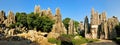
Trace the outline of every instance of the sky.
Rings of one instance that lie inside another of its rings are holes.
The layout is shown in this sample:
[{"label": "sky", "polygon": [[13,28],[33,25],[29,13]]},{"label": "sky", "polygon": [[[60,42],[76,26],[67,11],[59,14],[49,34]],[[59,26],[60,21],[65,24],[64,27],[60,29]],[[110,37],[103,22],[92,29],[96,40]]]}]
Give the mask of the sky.
[{"label": "sky", "polygon": [[36,5],[40,5],[41,10],[46,10],[47,8],[51,8],[52,13],[55,14],[55,10],[56,8],[60,8],[61,13],[62,15],[62,19],[66,18],[67,17],[68,17],[74,20],[79,21],[84,21],[85,16],[88,16],[90,20],[91,13],[91,9],[94,8],[95,11],[99,12],[99,14],[105,11],[107,14],[107,18],[109,18],[113,16],[115,16],[119,18],[120,20],[120,15],[119,17],[120,13],[120,0],[0,0],[0,10],[4,10],[6,13],[7,16],[8,12],[9,11],[13,11],[14,13],[19,12],[23,12],[30,13],[34,11],[35,4]]}]

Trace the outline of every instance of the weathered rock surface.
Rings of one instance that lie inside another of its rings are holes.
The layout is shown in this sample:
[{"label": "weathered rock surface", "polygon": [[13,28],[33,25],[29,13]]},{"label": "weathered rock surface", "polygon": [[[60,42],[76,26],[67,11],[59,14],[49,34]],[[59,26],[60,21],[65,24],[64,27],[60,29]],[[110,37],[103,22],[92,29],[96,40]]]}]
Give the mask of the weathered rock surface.
[{"label": "weathered rock surface", "polygon": [[11,11],[9,11],[7,19],[2,23],[4,24],[8,27],[12,24],[16,23],[15,22],[15,17],[13,12]]},{"label": "weathered rock surface", "polygon": [[62,22],[61,14],[60,13],[60,9],[58,7],[56,10],[55,18],[54,16],[55,24],[53,25],[52,32],[53,32],[61,34],[67,34],[67,31],[63,23]]},{"label": "weathered rock surface", "polygon": [[[116,32],[115,28],[119,23],[118,19],[116,18],[118,17],[113,16],[115,17],[110,18],[107,20],[106,16],[106,12],[103,12],[103,13],[99,15],[97,11],[96,13],[92,7],[91,16],[90,28],[90,32],[88,29],[88,25],[90,25],[85,22],[84,23],[85,37],[87,38],[88,37],[92,37],[94,39],[112,39],[116,38]],[[89,31],[89,32],[87,35],[86,32]]]},{"label": "weathered rock surface", "polygon": [[75,35],[76,33],[74,22],[73,20],[70,20],[68,30],[68,34],[70,34]]},{"label": "weathered rock surface", "polygon": [[100,34],[100,39],[108,39],[109,34],[108,29],[108,28],[107,24],[108,26],[107,21],[105,21],[101,23],[101,27]]},{"label": "weathered rock surface", "polygon": [[78,29],[79,27],[79,30],[84,30],[84,27],[83,22],[80,22],[79,25]]},{"label": "weathered rock surface", "polygon": [[5,13],[4,11],[0,11],[0,24],[2,24],[6,18]]},{"label": "weathered rock surface", "polygon": [[18,34],[17,36],[23,37],[32,41],[32,42],[36,42],[40,44],[41,45],[55,45],[50,43],[49,43],[47,38],[43,36],[41,36],[40,32],[36,32],[36,31],[31,30],[27,33]]},{"label": "weathered rock surface", "polygon": [[108,19],[108,25],[109,35],[109,39],[113,39],[116,38],[117,35],[116,32],[115,26],[119,24],[119,22],[116,16],[115,18],[113,15],[113,17]]},{"label": "weathered rock surface", "polygon": [[90,32],[89,25],[88,17],[86,15],[84,22],[84,26],[85,34],[85,38],[92,38],[92,36]]},{"label": "weathered rock surface", "polygon": [[55,18],[53,16],[50,8],[48,8],[47,12],[47,16],[51,19]]},{"label": "weathered rock surface", "polygon": [[50,32],[47,36],[47,38],[53,38],[57,39],[60,35],[59,33]]},{"label": "weathered rock surface", "polygon": [[40,6],[39,5],[35,5],[34,12],[34,14],[40,14],[41,10],[40,11]]}]

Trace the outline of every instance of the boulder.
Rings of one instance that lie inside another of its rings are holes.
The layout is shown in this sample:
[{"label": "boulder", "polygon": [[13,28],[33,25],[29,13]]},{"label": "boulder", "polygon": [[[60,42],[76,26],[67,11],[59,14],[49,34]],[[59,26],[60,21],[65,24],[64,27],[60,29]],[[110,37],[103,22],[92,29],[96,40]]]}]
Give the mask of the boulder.
[{"label": "boulder", "polygon": [[47,38],[43,36],[39,35],[41,34],[39,33],[38,32],[33,30],[29,30],[28,33],[17,34],[17,36],[23,37],[32,41],[32,42],[36,42],[40,44],[41,45],[55,45],[50,43],[49,43]]},{"label": "boulder", "polygon": [[61,35],[60,34],[52,32],[50,32],[47,36],[47,38],[57,38]]}]

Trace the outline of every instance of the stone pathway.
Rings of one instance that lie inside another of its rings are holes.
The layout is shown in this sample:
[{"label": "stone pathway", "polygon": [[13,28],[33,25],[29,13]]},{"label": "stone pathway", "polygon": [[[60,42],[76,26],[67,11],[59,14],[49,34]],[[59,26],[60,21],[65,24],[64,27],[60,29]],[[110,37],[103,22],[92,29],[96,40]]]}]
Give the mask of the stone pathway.
[{"label": "stone pathway", "polygon": [[101,40],[96,42],[90,43],[86,43],[81,45],[118,45],[116,43],[110,40]]},{"label": "stone pathway", "polygon": [[0,45],[35,45],[37,44],[33,44],[32,42],[32,44],[27,41],[23,40],[24,41],[0,41]]}]

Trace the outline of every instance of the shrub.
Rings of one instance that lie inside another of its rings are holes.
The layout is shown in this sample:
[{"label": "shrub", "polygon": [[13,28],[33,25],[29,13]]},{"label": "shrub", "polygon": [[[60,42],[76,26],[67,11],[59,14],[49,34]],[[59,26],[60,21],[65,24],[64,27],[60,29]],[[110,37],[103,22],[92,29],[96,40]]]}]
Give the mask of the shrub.
[{"label": "shrub", "polygon": [[15,28],[16,24],[10,24],[9,27],[11,28]]},{"label": "shrub", "polygon": [[54,38],[48,38],[48,42],[59,45],[61,45],[61,41]]}]

